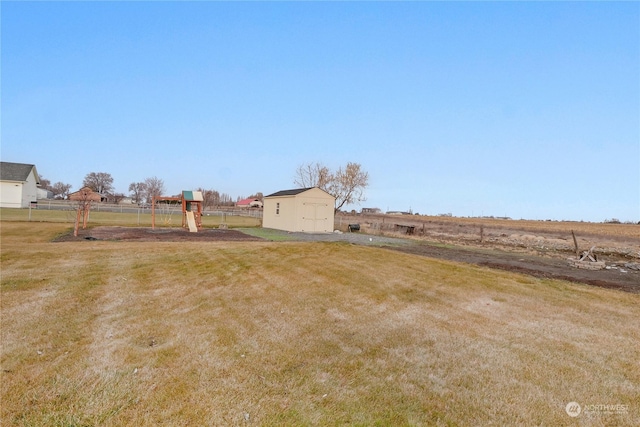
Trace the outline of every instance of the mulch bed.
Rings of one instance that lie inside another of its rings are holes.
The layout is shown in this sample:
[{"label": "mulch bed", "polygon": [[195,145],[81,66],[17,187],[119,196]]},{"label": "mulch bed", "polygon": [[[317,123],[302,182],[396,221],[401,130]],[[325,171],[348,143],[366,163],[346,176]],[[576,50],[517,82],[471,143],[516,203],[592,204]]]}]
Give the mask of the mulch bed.
[{"label": "mulch bed", "polygon": [[110,241],[120,241],[161,242],[180,242],[241,241],[264,241],[260,238],[251,236],[236,230],[228,229],[202,229],[195,233],[191,233],[187,229],[179,228],[157,228],[154,230],[150,228],[116,227],[104,226],[89,228],[91,229],[80,230],[77,237],[71,232],[54,240],[58,242],[87,241],[103,240]]}]

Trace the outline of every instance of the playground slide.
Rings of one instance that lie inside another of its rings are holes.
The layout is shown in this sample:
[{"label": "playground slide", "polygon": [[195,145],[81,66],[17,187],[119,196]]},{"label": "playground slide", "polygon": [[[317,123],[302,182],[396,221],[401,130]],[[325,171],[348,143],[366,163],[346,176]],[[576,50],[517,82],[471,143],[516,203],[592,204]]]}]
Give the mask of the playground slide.
[{"label": "playground slide", "polygon": [[187,218],[187,222],[189,227],[189,231],[192,232],[197,232],[197,227],[195,221],[194,213],[189,211],[186,212]]}]

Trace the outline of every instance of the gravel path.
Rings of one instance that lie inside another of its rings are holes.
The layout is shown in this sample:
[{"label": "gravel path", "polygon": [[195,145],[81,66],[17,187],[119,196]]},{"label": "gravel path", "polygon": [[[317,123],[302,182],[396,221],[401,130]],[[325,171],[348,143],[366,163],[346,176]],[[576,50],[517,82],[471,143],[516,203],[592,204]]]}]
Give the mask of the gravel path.
[{"label": "gravel path", "polygon": [[640,271],[625,269],[598,270],[594,271],[578,269],[569,267],[565,258],[554,258],[493,249],[486,247],[465,247],[450,245],[433,244],[427,241],[389,237],[356,233],[328,233],[318,234],[290,232],[266,229],[243,229],[242,231],[253,236],[274,241],[301,241],[316,242],[321,241],[334,242],[338,241],[367,246],[380,246],[404,252],[427,257],[467,263],[525,274],[543,278],[552,278],[634,293],[640,293]]},{"label": "gravel path", "polygon": [[241,231],[252,236],[263,238],[267,240],[278,241],[300,241],[317,242],[321,241],[328,242],[346,242],[354,244],[369,246],[399,246],[415,244],[414,240],[399,238],[371,235],[356,232],[348,233],[316,233],[290,232],[278,230],[268,229],[250,228],[252,229],[241,229]]}]

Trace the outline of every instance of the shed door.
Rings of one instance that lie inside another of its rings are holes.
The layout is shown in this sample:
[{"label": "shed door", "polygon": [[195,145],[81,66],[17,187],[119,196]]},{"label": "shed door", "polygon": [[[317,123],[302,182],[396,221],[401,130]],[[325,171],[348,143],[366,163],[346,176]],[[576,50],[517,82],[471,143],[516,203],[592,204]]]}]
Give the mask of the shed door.
[{"label": "shed door", "polygon": [[321,202],[303,202],[304,209],[303,218],[303,231],[311,232],[324,231],[326,230],[326,222],[328,218],[326,215],[328,204]]}]

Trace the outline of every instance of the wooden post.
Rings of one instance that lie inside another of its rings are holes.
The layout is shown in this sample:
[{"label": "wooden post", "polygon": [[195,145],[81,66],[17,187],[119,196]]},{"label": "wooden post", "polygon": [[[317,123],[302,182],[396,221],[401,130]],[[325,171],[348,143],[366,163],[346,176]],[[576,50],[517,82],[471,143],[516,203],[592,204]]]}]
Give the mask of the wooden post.
[{"label": "wooden post", "polygon": [[155,196],[153,196],[152,199],[151,213],[152,215],[152,230],[155,230],[155,202],[156,204]]},{"label": "wooden post", "polygon": [[185,198],[183,197],[181,202],[182,220],[182,228],[186,228],[187,226],[187,202]]},{"label": "wooden post", "polygon": [[573,230],[571,230],[572,235],[574,243],[575,250],[577,258],[579,259],[580,257],[577,241]]},{"label": "wooden post", "polygon": [[76,237],[78,236],[79,222],[80,224],[81,209],[78,205],[76,218],[74,226],[74,236]]},{"label": "wooden post", "polygon": [[88,219],[90,207],[90,202],[85,202],[83,208],[83,229],[86,229],[86,227]]}]

